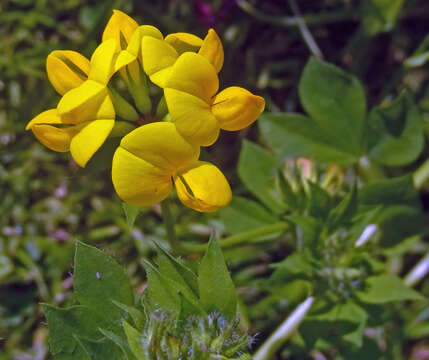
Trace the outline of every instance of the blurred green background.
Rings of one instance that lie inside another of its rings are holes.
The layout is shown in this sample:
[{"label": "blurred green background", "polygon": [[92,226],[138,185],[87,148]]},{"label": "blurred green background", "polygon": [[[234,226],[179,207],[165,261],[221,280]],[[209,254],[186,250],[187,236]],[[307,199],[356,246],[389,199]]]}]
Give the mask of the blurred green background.
[{"label": "blurred green background", "polygon": [[[369,104],[374,105],[406,88],[411,89],[426,118],[429,110],[429,68],[424,66],[404,67],[403,63],[417,48],[429,32],[429,4],[426,0],[390,1],[388,6],[381,1],[334,0],[302,1],[271,0],[267,1],[201,0],[140,1],[120,0],[95,1],[75,0],[0,0],[0,302],[0,359],[48,359],[46,324],[38,303],[63,304],[71,294],[74,240],[78,238],[104,249],[118,259],[132,276],[136,290],[140,292],[145,281],[140,258],[152,255],[153,250],[148,240],[155,238],[162,242],[164,235],[159,209],[155,207],[146,210],[138,217],[134,227],[129,229],[121,203],[114,193],[108,171],[98,173],[79,170],[68,154],[55,153],[43,147],[25,127],[28,121],[42,111],[55,106],[59,98],[50,85],[45,74],[45,60],[50,51],[57,49],[77,50],[88,57],[100,41],[103,29],[113,9],[121,9],[141,23],[157,26],[164,34],[185,31],[204,37],[209,27],[214,27],[223,41],[226,57],[221,76],[221,88],[237,84],[265,97],[268,111],[301,111],[297,93],[297,85],[301,72],[311,53],[309,45],[298,28],[292,5],[297,4],[305,22],[324,58],[357,75],[365,85]],[[235,192],[240,194],[244,191],[235,171],[242,137],[258,141],[256,126],[238,133],[224,133],[219,141],[207,151],[207,156],[225,172]],[[225,232],[225,227],[216,215],[200,215],[177,204],[174,209],[177,219],[179,236],[205,240],[213,227],[221,233]],[[247,256],[244,251],[240,260],[232,253],[228,255],[232,268],[241,266]],[[268,264],[276,256],[267,252],[265,260]],[[427,194],[424,190],[421,196],[428,206]],[[418,163],[427,158],[427,148]],[[249,275],[241,271],[241,282]],[[389,170],[393,174],[402,172],[394,168]]]}]

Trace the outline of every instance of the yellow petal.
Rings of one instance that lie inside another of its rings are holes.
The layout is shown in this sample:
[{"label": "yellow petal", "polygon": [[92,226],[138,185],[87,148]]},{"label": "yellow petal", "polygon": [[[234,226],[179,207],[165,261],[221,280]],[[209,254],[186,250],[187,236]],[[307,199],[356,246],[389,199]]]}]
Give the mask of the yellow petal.
[{"label": "yellow petal", "polygon": [[165,84],[165,88],[170,88],[182,91],[186,93],[191,94],[205,101],[206,103],[211,104],[212,98],[218,90],[219,82],[216,72],[213,66],[209,63],[207,59],[200,55],[190,52],[186,52],[180,56],[174,64],[169,77]]},{"label": "yellow petal", "polygon": [[122,50],[118,55],[115,62],[114,69],[115,72],[119,70],[127,65],[131,63],[137,59],[137,57],[126,50]]},{"label": "yellow petal", "polygon": [[71,90],[62,97],[57,107],[58,113],[61,116],[63,123],[76,124],[97,119],[115,119],[115,113],[113,105],[108,94],[107,87],[97,82],[91,80],[87,80],[77,88]]},{"label": "yellow petal", "polygon": [[41,124],[63,124],[61,118],[58,114],[56,109],[51,109],[43,112],[39,114],[35,117],[27,124],[26,129],[27,130],[31,129],[34,125]]},{"label": "yellow petal", "polygon": [[221,129],[232,131],[243,129],[255,121],[263,111],[265,106],[265,102],[263,98],[255,95],[243,88],[239,87],[229,87],[217,94],[213,102],[212,109],[214,116],[218,119]]},{"label": "yellow petal", "polygon": [[79,53],[74,51],[64,51],[58,50],[50,53],[47,58],[46,65],[47,73],[49,80],[57,92],[62,95],[83,83],[87,78],[89,71],[90,64],[88,59]]},{"label": "yellow petal", "polygon": [[101,120],[96,120],[89,122],[86,126],[82,127],[78,133],[72,138],[70,145],[70,151],[72,156],[76,163],[84,168],[88,161],[101,146],[109,135],[114,125],[114,120],[110,119],[103,119]]},{"label": "yellow petal", "polygon": [[90,69],[88,79],[97,81],[102,84],[106,85],[110,79],[114,72],[114,66],[116,58],[116,39],[110,39],[101,43],[95,50],[91,58],[90,63]]},{"label": "yellow petal", "polygon": [[196,52],[201,47],[203,43],[202,39],[192,34],[180,32],[181,33],[173,33],[166,36],[165,41],[173,47],[174,47],[179,54],[190,51],[191,52]]},{"label": "yellow petal", "polygon": [[197,161],[200,151],[199,147],[189,144],[178,132],[174,124],[166,122],[155,122],[140,127],[130,133],[123,138],[120,146],[129,152],[151,164],[172,174],[180,169],[185,168]]},{"label": "yellow petal", "polygon": [[118,147],[114,155],[112,165],[112,180],[115,189],[120,198],[129,203],[135,205],[151,205],[159,202],[165,199],[172,190],[172,186],[171,175],[129,152],[122,147]]},{"label": "yellow petal", "polygon": [[150,36],[145,36],[142,38],[141,49],[144,72],[149,75],[152,81],[152,75],[173,65],[178,58],[178,54],[174,48],[164,41]]},{"label": "yellow petal", "polygon": [[102,37],[103,42],[107,40],[112,38],[116,40],[116,50],[117,52],[121,50],[121,45],[123,41],[121,43],[121,32],[124,41],[128,44],[135,30],[137,29],[138,25],[136,21],[126,14],[118,10],[113,10],[113,13],[108,22],[104,30]]},{"label": "yellow petal", "polygon": [[198,97],[184,92],[167,88],[164,91],[166,102],[172,119],[181,135],[188,141],[193,144],[201,146],[208,146],[214,143],[218,137],[220,129],[218,121],[212,113],[209,105]]},{"label": "yellow petal", "polygon": [[156,27],[148,25],[143,25],[138,27],[138,28],[134,33],[126,50],[137,57],[140,53],[141,41],[144,36],[149,36],[158,39],[162,40],[163,39],[163,35],[162,34]]},{"label": "yellow petal", "polygon": [[[219,169],[215,166],[207,162],[200,161],[179,176],[174,178],[175,183],[178,196],[184,205],[201,212],[211,212],[216,210],[220,207],[227,205],[230,201],[232,196],[230,187],[227,180]],[[183,183],[181,177],[185,180],[186,184]]]},{"label": "yellow petal", "polygon": [[223,65],[224,59],[224,53],[222,44],[220,39],[214,30],[210,29],[208,32],[198,53],[206,58],[215,68],[217,73],[219,73]]},{"label": "yellow petal", "polygon": [[57,109],[52,109],[43,112],[30,121],[26,128],[27,130],[31,129],[33,133],[40,142],[50,149],[59,152],[65,152],[69,151],[70,143],[73,136],[77,131],[73,128],[58,128],[48,124],[62,124],[61,118],[57,114]]}]

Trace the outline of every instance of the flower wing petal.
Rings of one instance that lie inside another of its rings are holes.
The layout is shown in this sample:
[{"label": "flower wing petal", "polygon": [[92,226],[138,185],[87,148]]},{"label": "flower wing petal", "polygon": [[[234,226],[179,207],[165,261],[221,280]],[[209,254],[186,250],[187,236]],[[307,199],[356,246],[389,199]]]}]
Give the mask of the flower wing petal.
[{"label": "flower wing petal", "polygon": [[191,52],[195,52],[203,45],[203,40],[197,36],[189,33],[180,32],[178,33],[173,33],[166,36],[165,41],[173,47],[174,47],[179,54],[190,51]]},{"label": "flower wing petal", "polygon": [[152,81],[158,86],[163,87],[163,84],[154,81],[153,77],[156,73],[165,69],[173,65],[178,58],[178,54],[174,48],[163,40],[157,39],[151,36],[143,36],[141,44],[141,50],[144,72],[148,74]]},{"label": "flower wing petal", "polygon": [[263,111],[266,103],[262,97],[254,95],[246,89],[239,87],[229,87],[217,94],[212,105],[212,111],[215,117],[218,119],[221,129],[232,131],[243,129],[253,123],[260,115]]},{"label": "flower wing petal", "polygon": [[218,121],[212,113],[209,105],[199,97],[180,91],[174,89],[166,88],[164,92],[170,115],[181,135],[191,143],[201,146],[208,146],[214,143],[218,137],[220,129]]},{"label": "flower wing petal", "polygon": [[117,10],[113,10],[113,13],[108,22],[104,30],[102,37],[103,42],[107,40],[112,38],[116,40],[116,51],[121,51],[121,33],[127,44],[129,43],[132,36],[135,31],[138,27],[138,23],[133,19],[129,16],[121,11]]},{"label": "flower wing petal", "polygon": [[70,145],[70,151],[72,156],[76,163],[84,168],[89,160],[105,141],[109,135],[114,125],[114,120],[110,119],[104,119],[102,120],[98,120],[92,121],[80,129],[80,130],[72,139]]},{"label": "flower wing petal", "polygon": [[67,92],[61,99],[57,107],[58,113],[61,116],[64,123],[76,124],[97,119],[114,119],[115,113],[113,105],[108,94],[107,87],[93,80],[87,80],[80,86]]},{"label": "flower wing petal", "polygon": [[159,202],[165,199],[172,190],[172,186],[171,175],[148,162],[131,153],[122,147],[118,147],[113,157],[112,170],[112,179],[114,187],[119,197],[125,201],[134,205],[151,205]]},{"label": "flower wing petal", "polygon": [[205,101],[206,103],[211,104],[212,98],[218,90],[219,86],[219,80],[214,68],[205,57],[191,52],[186,52],[180,56],[174,64],[171,71],[170,75],[165,83],[165,87],[175,89],[195,96]]},{"label": "flower wing petal", "polygon": [[[174,179],[177,192],[179,198],[183,204],[195,210],[202,212],[211,212],[216,210],[220,207],[227,205],[230,201],[232,196],[231,190],[227,180],[221,171],[214,165],[207,162],[198,161],[195,165]],[[184,179],[186,184],[181,180]]]},{"label": "flower wing petal", "polygon": [[97,81],[102,84],[106,85],[114,73],[114,66],[117,54],[116,49],[116,40],[112,38],[105,41],[100,44],[95,50],[91,58],[90,63],[90,69],[88,79]]},{"label": "flower wing petal", "polygon": [[223,65],[224,59],[224,52],[223,48],[222,43],[216,32],[212,29],[209,30],[198,53],[206,58],[215,68],[217,73],[219,73]]},{"label": "flower wing petal", "polygon": [[46,61],[46,67],[48,78],[51,83],[57,92],[62,95],[72,89],[77,87],[83,83],[87,78],[89,71],[90,64],[89,60],[78,52],[66,50],[65,51],[57,50],[49,54]]},{"label": "flower wing petal", "polygon": [[31,129],[33,133],[40,142],[50,149],[59,152],[65,152],[69,151],[70,143],[73,136],[77,131],[73,128],[58,128],[49,124],[62,124],[62,120],[58,115],[56,109],[50,109],[39,114],[28,123],[26,130]]}]

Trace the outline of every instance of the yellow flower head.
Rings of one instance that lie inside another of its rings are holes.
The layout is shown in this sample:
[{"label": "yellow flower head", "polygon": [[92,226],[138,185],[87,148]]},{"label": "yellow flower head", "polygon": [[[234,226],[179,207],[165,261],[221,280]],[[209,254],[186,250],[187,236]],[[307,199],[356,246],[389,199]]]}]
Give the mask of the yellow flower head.
[{"label": "yellow flower head", "polygon": [[224,58],[223,46],[218,36],[214,30],[210,29],[207,35],[203,40],[194,35],[186,33],[176,33],[168,35],[164,40],[151,37],[143,37],[141,47],[143,66],[146,73],[150,77],[151,81],[162,88],[165,88],[165,83],[170,74],[172,67],[178,59],[180,55],[186,52],[196,52],[207,59],[218,73],[221,69],[223,64]]},{"label": "yellow flower head", "polygon": [[243,129],[255,121],[264,110],[265,102],[262,97],[254,95],[245,89],[238,87],[228,87],[216,95],[219,87],[219,80],[214,66],[204,56],[186,51],[174,63],[164,83],[164,94],[171,117],[182,136],[190,142],[202,146],[209,146],[217,140],[221,129],[233,131]]},{"label": "yellow flower head", "polygon": [[180,200],[187,206],[195,210],[203,212],[215,211],[220,207],[228,204],[231,199],[231,190],[227,181],[224,176],[216,166],[206,162],[198,161],[200,151],[198,146],[190,144],[178,133],[174,124],[167,122],[158,122],[142,126],[124,137],[114,155],[112,167],[112,179],[116,191],[123,200],[134,205],[152,205],[165,199],[172,190],[174,182]]},{"label": "yellow flower head", "polygon": [[47,58],[46,67],[48,78],[55,89],[60,95],[63,95],[70,90],[79,86],[87,79],[90,66],[90,61],[78,52],[66,50],[57,50],[50,53]]},{"label": "yellow flower head", "polygon": [[[115,112],[107,87],[107,83],[114,72],[114,65],[116,46],[116,41],[112,39],[99,45],[89,61],[78,53],[65,51],[52,53],[48,56],[47,67],[48,75],[57,91],[64,94],[56,109],[47,110],[31,120],[26,129],[31,129],[37,138],[46,146],[55,151],[63,152],[70,151],[74,159],[80,166],[84,167],[92,156],[101,146],[109,135],[114,126]],[[78,72],[77,67],[87,74],[87,78],[75,76]]]}]

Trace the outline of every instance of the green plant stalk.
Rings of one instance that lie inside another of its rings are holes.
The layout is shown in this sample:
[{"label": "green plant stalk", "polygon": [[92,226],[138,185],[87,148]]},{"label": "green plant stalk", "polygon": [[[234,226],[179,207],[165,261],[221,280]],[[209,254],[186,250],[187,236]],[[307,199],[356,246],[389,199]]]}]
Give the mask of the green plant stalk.
[{"label": "green plant stalk", "polygon": [[429,179],[429,159],[428,159],[413,173],[413,177],[415,188],[420,189]]},{"label": "green plant stalk", "polygon": [[175,231],[174,225],[175,225],[174,219],[170,208],[170,204],[168,199],[165,199],[165,200],[161,202],[161,209],[162,213],[163,221],[165,225],[167,234],[167,238],[173,251],[174,252],[178,252],[179,248],[180,248]]},{"label": "green plant stalk", "polygon": [[[231,247],[245,243],[245,242],[252,243],[263,241],[266,240],[259,240],[254,238],[262,236],[273,234],[284,230],[288,228],[289,224],[285,222],[277,222],[277,223],[252,230],[235,235],[227,237],[219,241],[219,245],[223,248]],[[181,249],[187,252],[204,252],[207,248],[207,244],[181,244]]]},{"label": "green plant stalk", "polygon": [[275,330],[265,342],[261,345],[256,353],[253,357],[253,360],[268,360],[273,359],[275,353],[286,340],[288,340],[302,322],[310,309],[314,301],[314,297],[309,297],[295,309],[293,313]]}]

